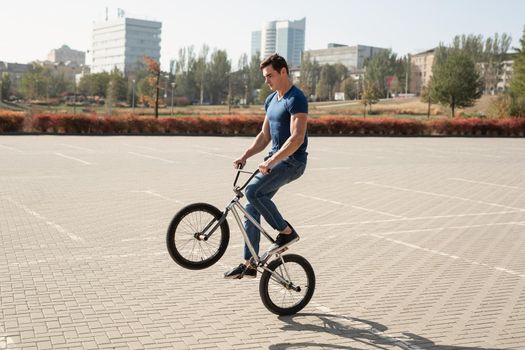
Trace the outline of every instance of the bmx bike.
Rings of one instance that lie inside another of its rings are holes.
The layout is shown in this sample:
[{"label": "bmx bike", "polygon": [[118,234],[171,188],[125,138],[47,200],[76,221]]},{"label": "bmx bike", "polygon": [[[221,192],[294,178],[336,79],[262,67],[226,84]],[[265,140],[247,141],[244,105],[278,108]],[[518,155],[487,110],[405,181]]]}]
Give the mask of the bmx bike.
[{"label": "bmx bike", "polygon": [[[198,203],[187,205],[176,213],[169,226],[167,233],[167,249],[175,262],[186,269],[198,270],[212,266],[223,256],[229,243],[230,231],[227,219],[228,213],[232,213],[248,248],[252,255],[251,264],[261,275],[259,286],[259,292],[263,303],[268,310],[278,315],[292,315],[303,309],[309,302],[313,295],[315,287],[315,273],[310,263],[302,256],[295,254],[281,254],[289,248],[286,247],[270,254],[266,252],[259,256],[250,241],[242,223],[239,212],[252,222],[271,243],[276,242],[253,217],[249,215],[240,203],[240,199],[244,197],[243,190],[258,172],[247,172],[238,167],[233,186],[235,196],[222,212],[213,205],[206,203]],[[237,186],[240,173],[252,174],[242,186]]]}]

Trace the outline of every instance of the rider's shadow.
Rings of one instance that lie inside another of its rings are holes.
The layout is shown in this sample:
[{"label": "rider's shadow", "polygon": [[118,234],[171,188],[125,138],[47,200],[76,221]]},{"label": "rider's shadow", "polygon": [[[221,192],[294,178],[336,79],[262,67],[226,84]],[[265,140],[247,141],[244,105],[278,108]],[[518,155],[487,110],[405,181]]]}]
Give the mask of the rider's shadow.
[{"label": "rider's shadow", "polygon": [[[270,346],[269,349],[274,350],[304,348],[361,350],[360,345],[380,349],[391,348],[396,345],[399,349],[418,350],[430,349],[435,350],[503,350],[500,348],[488,348],[442,345],[435,344],[432,340],[410,333],[404,333],[402,338],[394,338],[384,333],[389,329],[387,327],[379,323],[353,317],[340,316],[331,314],[307,313],[302,313],[293,316],[279,317],[279,319],[285,323],[281,329],[285,331],[294,331],[298,332],[303,331],[326,333],[351,341],[355,341],[357,347],[353,347],[349,345],[337,345],[318,342],[314,342],[278,343]],[[305,322],[298,321],[304,318]]]}]

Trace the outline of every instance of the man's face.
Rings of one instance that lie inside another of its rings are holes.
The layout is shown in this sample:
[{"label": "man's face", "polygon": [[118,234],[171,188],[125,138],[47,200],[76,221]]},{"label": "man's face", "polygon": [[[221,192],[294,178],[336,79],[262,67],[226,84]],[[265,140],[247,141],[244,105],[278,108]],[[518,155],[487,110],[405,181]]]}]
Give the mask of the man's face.
[{"label": "man's face", "polygon": [[[283,74],[277,71],[270,65],[263,68],[262,71],[265,82],[271,89],[275,91],[281,87],[283,79]],[[281,71],[281,72],[285,71],[285,67]]]}]

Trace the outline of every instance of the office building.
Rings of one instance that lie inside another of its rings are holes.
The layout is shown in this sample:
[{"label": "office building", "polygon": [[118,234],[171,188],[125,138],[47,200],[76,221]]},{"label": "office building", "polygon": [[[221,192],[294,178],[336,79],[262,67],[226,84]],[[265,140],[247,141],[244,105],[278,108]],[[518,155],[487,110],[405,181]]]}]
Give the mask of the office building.
[{"label": "office building", "polygon": [[48,55],[48,61],[55,63],[68,63],[70,62],[76,64],[77,66],[81,66],[85,64],[85,52],[71,49],[66,45],[64,45],[58,49],[53,49]]},{"label": "office building", "polygon": [[262,59],[276,52],[285,58],[290,67],[299,67],[300,65],[302,52],[305,45],[305,27],[306,19],[293,21],[283,20],[272,21],[263,23],[262,31],[252,31],[252,43],[251,50],[252,54],[259,51]]},{"label": "office building", "polygon": [[119,11],[119,16],[114,19],[108,19],[94,24],[93,33],[92,65],[91,72],[96,73],[106,71],[110,71],[117,68],[126,74],[134,72],[143,62],[144,55],[150,57],[157,61],[160,61],[161,22],[125,17],[123,11]]},{"label": "office building", "polygon": [[338,44],[330,43],[326,49],[308,50],[303,53],[304,57],[308,56],[311,61],[316,60],[320,65],[329,64],[331,65],[336,64],[342,64],[347,67],[350,72],[355,74],[359,74],[363,73],[364,65],[365,60],[372,57],[378,53],[387,50],[386,48],[381,48],[363,45],[349,46]]}]

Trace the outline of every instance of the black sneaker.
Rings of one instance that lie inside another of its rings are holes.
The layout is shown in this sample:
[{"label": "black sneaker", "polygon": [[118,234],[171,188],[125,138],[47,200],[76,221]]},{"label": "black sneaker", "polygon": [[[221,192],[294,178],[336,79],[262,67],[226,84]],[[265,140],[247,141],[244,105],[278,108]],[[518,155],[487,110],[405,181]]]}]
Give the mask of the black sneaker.
[{"label": "black sneaker", "polygon": [[231,270],[224,273],[224,278],[227,279],[240,279],[244,277],[251,278],[256,278],[257,274],[257,270],[256,269],[251,267],[247,267],[245,264],[241,263],[238,267],[231,269]]},{"label": "black sneaker", "polygon": [[286,235],[281,233],[277,235],[275,242],[268,248],[267,253],[269,255],[281,250],[298,241],[299,241],[300,237],[292,226],[288,224],[292,230],[292,233]]}]

